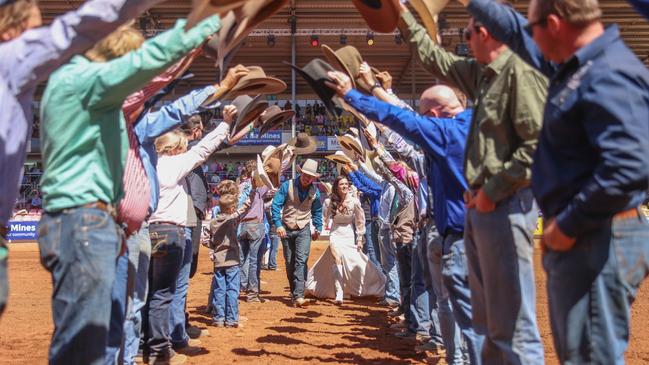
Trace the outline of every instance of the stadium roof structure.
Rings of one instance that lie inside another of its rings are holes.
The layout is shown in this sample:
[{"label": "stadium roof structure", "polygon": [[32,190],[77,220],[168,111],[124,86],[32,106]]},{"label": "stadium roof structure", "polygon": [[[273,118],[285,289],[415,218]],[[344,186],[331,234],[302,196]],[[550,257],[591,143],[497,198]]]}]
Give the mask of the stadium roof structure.
[{"label": "stadium roof structure", "polygon": [[[287,6],[261,24],[247,39],[234,58],[231,64],[257,65],[263,67],[267,74],[275,76],[285,81],[289,87],[278,99],[291,99],[291,68],[281,62],[291,61],[292,43],[290,20],[293,13],[297,24],[295,39],[296,64],[303,65],[315,57],[324,57],[320,47],[311,45],[316,36],[318,44],[326,44],[335,49],[343,46],[342,42],[357,47],[368,63],[382,71],[389,71],[393,78],[393,86],[403,98],[409,98],[413,92],[416,96],[437,80],[423,69],[416,58],[411,55],[410,48],[399,36],[397,32],[389,34],[373,34],[350,0],[291,0]],[[649,65],[649,22],[631,8],[625,0],[600,0],[605,23],[618,23],[624,39],[644,63]],[[186,16],[190,9],[190,0],[177,1],[169,0],[152,9],[135,23],[148,37],[170,27],[177,18]],[[461,34],[468,21],[468,14],[457,1],[452,1],[442,14],[441,28],[442,42],[445,48],[451,51],[462,48]],[[190,69],[194,77],[182,82],[178,92],[215,82],[218,72],[212,61],[202,56]],[[79,6],[84,1],[74,0],[40,0],[44,21],[48,24],[54,17]],[[296,89],[297,99],[314,99],[315,95],[302,79],[296,76]],[[513,0],[514,8],[525,13],[530,0]],[[368,45],[368,37],[373,37],[374,45]]]}]

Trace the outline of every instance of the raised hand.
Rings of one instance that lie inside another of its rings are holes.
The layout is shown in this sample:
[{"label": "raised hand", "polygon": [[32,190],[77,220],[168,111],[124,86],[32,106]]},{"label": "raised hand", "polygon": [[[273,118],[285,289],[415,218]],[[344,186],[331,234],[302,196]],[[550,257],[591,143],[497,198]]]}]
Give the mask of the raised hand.
[{"label": "raised hand", "polygon": [[392,88],[392,76],[387,71],[383,71],[376,75],[376,77],[381,84],[384,89],[388,90]]},{"label": "raised hand", "polygon": [[224,107],[223,112],[223,118],[224,122],[230,125],[234,119],[234,118],[238,112],[237,107],[233,105],[228,105]]},{"label": "raised hand", "polygon": [[224,88],[229,90],[233,88],[242,77],[246,76],[250,72],[247,68],[240,64],[236,66],[229,69],[225,77],[222,81],[220,85],[221,88]]},{"label": "raised hand", "polygon": [[348,93],[352,88],[351,79],[345,74],[341,72],[336,71],[332,71],[327,73],[331,81],[325,81],[325,84],[332,89],[341,97]]},{"label": "raised hand", "polygon": [[366,84],[370,85],[374,85],[376,81],[374,78],[374,76],[370,67],[365,61],[361,65],[359,70],[360,76],[365,82]]}]

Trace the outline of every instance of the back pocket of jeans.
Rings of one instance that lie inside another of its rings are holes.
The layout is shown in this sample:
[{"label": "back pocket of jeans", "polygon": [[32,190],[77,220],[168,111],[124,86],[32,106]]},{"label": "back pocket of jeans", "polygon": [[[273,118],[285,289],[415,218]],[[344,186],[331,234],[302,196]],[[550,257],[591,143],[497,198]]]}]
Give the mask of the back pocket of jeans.
[{"label": "back pocket of jeans", "polygon": [[156,232],[150,232],[151,246],[152,246],[151,251],[151,257],[163,257],[167,255],[169,249],[168,244],[167,235]]}]

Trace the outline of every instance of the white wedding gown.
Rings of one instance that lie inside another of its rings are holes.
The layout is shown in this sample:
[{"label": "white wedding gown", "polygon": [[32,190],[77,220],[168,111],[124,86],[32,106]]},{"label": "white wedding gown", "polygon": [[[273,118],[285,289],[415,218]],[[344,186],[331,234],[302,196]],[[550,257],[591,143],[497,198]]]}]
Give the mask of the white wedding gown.
[{"label": "white wedding gown", "polygon": [[334,215],[331,211],[329,198],[325,203],[323,217],[325,222],[329,222],[333,214],[333,222],[331,226],[330,243],[327,249],[308,272],[306,287],[306,294],[318,298],[335,298],[336,272],[336,256],[342,261],[342,285],[345,298],[354,297],[383,297],[386,278],[379,267],[372,263],[364,253],[358,250],[355,241],[354,224],[357,228],[357,234],[361,236],[365,233],[365,220],[363,210],[358,199],[349,195],[343,204],[346,209]]}]

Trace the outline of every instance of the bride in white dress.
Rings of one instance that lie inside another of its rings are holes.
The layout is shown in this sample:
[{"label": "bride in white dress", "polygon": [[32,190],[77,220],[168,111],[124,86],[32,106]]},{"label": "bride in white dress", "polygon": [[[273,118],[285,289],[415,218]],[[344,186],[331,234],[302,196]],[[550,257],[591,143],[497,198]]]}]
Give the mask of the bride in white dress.
[{"label": "bride in white dress", "polygon": [[[332,221],[329,247],[317,261],[308,273],[306,288],[306,294],[319,298],[334,298],[337,304],[342,304],[344,297],[383,297],[386,278],[380,268],[374,265],[362,251],[364,241],[365,225],[364,213],[358,198],[351,193],[349,181],[344,176],[339,176],[335,181],[332,189],[333,193],[324,203],[324,220],[326,227]],[[356,227],[356,236],[353,232]]]}]

